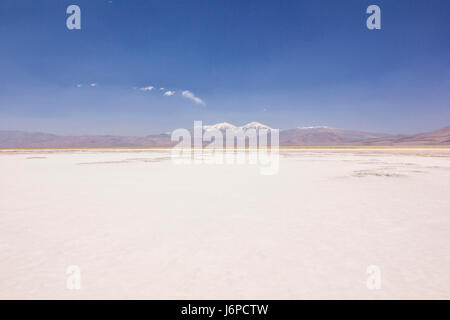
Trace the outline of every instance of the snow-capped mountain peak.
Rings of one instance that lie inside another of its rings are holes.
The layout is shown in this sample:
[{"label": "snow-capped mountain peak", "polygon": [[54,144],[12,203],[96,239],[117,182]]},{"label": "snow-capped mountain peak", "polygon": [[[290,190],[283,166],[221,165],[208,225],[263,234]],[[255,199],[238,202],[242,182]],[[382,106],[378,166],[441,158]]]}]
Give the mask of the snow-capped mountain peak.
[{"label": "snow-capped mountain peak", "polygon": [[212,125],[207,125],[203,126],[203,129],[206,130],[221,130],[232,129],[236,129],[237,127],[229,123],[225,122],[221,123],[219,123]]},{"label": "snow-capped mountain peak", "polygon": [[242,126],[238,127],[229,123],[225,122],[221,123],[219,123],[212,125],[207,125],[203,126],[204,131],[205,130],[225,130],[229,129],[233,130],[237,129],[241,129],[245,130],[252,129],[260,130],[261,129],[271,130],[273,129],[268,126],[257,122],[251,122]]},{"label": "snow-capped mountain peak", "polygon": [[306,130],[311,129],[333,129],[327,126],[307,126],[305,127],[297,127],[296,129]]},{"label": "snow-capped mountain peak", "polygon": [[245,130],[250,129],[254,129],[258,130],[261,129],[272,130],[272,128],[266,125],[262,124],[258,122],[251,122],[247,124],[241,127],[241,128]]}]

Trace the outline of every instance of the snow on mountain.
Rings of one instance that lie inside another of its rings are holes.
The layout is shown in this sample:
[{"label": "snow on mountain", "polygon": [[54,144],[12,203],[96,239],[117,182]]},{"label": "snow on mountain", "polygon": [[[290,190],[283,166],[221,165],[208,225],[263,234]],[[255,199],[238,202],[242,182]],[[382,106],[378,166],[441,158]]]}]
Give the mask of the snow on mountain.
[{"label": "snow on mountain", "polygon": [[306,126],[304,127],[297,127],[296,129],[304,130],[313,129],[333,129],[327,126]]},{"label": "snow on mountain", "polygon": [[219,123],[212,125],[207,125],[203,126],[203,129],[206,130],[221,130],[232,129],[236,129],[237,127],[229,123],[225,122],[221,123]]},{"label": "snow on mountain", "polygon": [[268,126],[257,122],[251,122],[242,126],[239,127],[226,122],[222,122],[224,123],[219,123],[212,125],[207,125],[203,126],[204,131],[205,130],[222,130],[233,129],[231,130],[237,129],[241,129],[245,130],[252,129],[258,130],[262,129],[271,130],[273,129]]},{"label": "snow on mountain", "polygon": [[241,128],[245,130],[250,129],[255,129],[257,130],[261,129],[272,130],[272,128],[266,125],[256,122],[251,122],[247,124],[241,127]]}]

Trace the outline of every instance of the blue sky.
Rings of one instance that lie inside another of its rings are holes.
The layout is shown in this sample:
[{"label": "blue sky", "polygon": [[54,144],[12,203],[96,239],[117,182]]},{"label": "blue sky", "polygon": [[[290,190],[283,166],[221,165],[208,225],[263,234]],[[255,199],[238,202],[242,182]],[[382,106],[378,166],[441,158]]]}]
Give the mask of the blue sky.
[{"label": "blue sky", "polygon": [[[208,124],[226,121],[237,125],[256,120],[281,129],[303,126],[319,125],[378,132],[411,133],[436,129],[450,124],[450,1],[401,0],[283,1],[231,1],[135,1],[129,0],[43,1],[0,0],[0,129],[50,132],[61,134],[101,134],[142,135],[169,131],[181,127],[191,127],[196,119]],[[367,30],[365,10],[371,3],[381,6],[381,30]],[[66,25],[66,9],[71,3],[81,7],[81,30],[67,30]],[[186,89],[205,103],[198,103],[181,95]],[[138,88],[153,86],[153,90],[143,91]],[[167,90],[176,92],[171,96],[163,95]]]}]

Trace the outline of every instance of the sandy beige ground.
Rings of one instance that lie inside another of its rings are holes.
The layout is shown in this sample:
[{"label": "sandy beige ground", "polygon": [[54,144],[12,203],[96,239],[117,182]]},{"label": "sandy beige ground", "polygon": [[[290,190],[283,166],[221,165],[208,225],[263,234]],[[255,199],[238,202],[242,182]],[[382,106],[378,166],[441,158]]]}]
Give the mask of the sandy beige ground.
[{"label": "sandy beige ground", "polygon": [[[243,298],[247,299],[356,298],[367,299],[390,298],[450,298],[450,149],[388,150],[282,150],[278,175],[263,176],[255,166],[198,165],[174,165],[167,150],[116,150],[0,151],[0,298]],[[66,289],[66,267],[77,264],[81,269],[81,290]],[[370,291],[366,286],[368,265],[378,265],[382,272],[382,288]]]}]

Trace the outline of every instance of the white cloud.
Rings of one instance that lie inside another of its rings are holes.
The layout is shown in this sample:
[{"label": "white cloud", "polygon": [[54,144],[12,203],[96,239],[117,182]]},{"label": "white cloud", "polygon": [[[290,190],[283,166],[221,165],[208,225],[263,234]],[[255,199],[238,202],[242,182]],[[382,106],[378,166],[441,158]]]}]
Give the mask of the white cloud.
[{"label": "white cloud", "polygon": [[187,90],[186,90],[182,92],[182,96],[193,101],[197,104],[205,105],[205,102],[201,99],[198,97],[197,97],[191,92]]},{"label": "white cloud", "polygon": [[164,96],[173,96],[175,93],[175,91],[166,91],[164,94]]},{"label": "white cloud", "polygon": [[140,88],[140,90],[145,91],[150,91],[154,89],[154,87],[152,86],[148,86],[146,87]]},{"label": "white cloud", "polygon": [[97,83],[92,83],[89,85],[93,87],[97,86]]},{"label": "white cloud", "polygon": [[158,90],[164,90],[164,88],[162,87]]},{"label": "white cloud", "polygon": [[77,84],[76,87],[78,88],[82,87],[82,84]]}]

